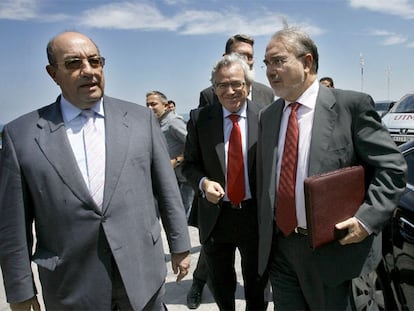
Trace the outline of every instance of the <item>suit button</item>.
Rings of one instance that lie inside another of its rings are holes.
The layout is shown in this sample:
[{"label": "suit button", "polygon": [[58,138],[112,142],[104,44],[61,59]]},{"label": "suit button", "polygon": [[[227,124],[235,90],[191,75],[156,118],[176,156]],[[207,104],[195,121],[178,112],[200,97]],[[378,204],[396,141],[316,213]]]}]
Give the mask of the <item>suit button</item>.
[{"label": "suit button", "polygon": [[107,218],[106,216],[102,216],[101,219],[101,223],[102,223],[106,222]]}]

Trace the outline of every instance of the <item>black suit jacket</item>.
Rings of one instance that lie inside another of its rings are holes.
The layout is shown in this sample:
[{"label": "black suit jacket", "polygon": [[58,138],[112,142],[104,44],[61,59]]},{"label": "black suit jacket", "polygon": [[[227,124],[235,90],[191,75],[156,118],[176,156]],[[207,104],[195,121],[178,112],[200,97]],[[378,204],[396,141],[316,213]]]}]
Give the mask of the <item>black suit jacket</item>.
[{"label": "black suit jacket", "polygon": [[[252,100],[261,108],[265,107],[273,102],[275,97],[273,90],[269,87],[263,84],[256,82],[252,82]],[[200,92],[199,104],[199,108],[211,104],[219,104],[219,100],[216,94],[215,94],[213,86],[210,86]]]},{"label": "black suit jacket", "polygon": [[[221,184],[225,190],[225,182],[226,170],[223,125],[223,112],[221,104],[217,103],[212,105],[208,105],[202,108],[197,109],[190,111],[190,119],[187,124],[187,128],[188,132],[184,156],[185,160],[183,164],[183,172],[187,179],[192,185],[198,194],[192,207],[197,211],[197,219],[201,243],[204,243],[210,235],[220,213],[220,205],[208,202],[201,194],[199,188],[199,183],[202,178],[206,177]],[[255,168],[257,133],[257,115],[260,109],[256,104],[248,100],[247,103],[248,141],[248,175],[252,197],[256,198],[256,173]]]}]

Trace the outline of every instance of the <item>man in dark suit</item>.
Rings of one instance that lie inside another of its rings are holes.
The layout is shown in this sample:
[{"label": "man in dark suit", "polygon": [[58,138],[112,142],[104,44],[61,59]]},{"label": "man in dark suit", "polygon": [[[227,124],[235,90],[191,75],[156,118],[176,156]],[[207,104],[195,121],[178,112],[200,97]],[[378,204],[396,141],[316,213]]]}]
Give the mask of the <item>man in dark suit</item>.
[{"label": "man in dark suit", "polygon": [[[4,126],[3,156],[0,168],[0,259],[8,301],[13,310],[39,309],[31,266],[31,260],[38,265],[44,302],[47,310],[164,310],[163,298],[166,270],[159,218],[161,216],[172,254],[172,265],[180,280],[188,273],[190,245],[183,206],[174,173],[171,167],[167,149],[158,123],[150,109],[104,95],[104,60],[94,42],[82,34],[75,32],[63,32],[52,39],[47,46],[49,64],[46,68],[50,76],[59,86],[62,92],[56,102],[21,117]],[[94,156],[88,138],[94,133],[94,147],[104,151]],[[36,236],[36,249],[32,255],[32,225],[34,221]],[[154,195],[158,203],[159,210],[155,210]],[[89,113],[91,117],[82,116]]]},{"label": "man in dark suit", "polygon": [[[234,262],[236,249],[240,250],[247,310],[261,310],[265,309],[263,280],[259,279],[257,273],[257,217],[255,175],[255,161],[257,126],[257,114],[260,108],[247,98],[248,90],[252,81],[252,76],[248,66],[236,53],[223,57],[214,67],[211,80],[220,103],[207,106],[191,111],[184,157],[183,172],[187,179],[199,193],[197,198],[198,216],[198,228],[208,270],[208,283],[220,310],[235,310],[236,276]],[[237,128],[240,128],[241,143],[239,152],[232,153],[234,143],[232,137]],[[232,193],[242,188],[237,199]],[[239,174],[235,181],[232,176],[235,171]],[[232,168],[235,163],[240,164],[237,170]],[[241,157],[235,161],[236,155]]]},{"label": "man in dark suit", "polygon": [[[254,40],[252,37],[242,34],[236,34],[228,39],[225,46],[225,51],[223,55],[229,55],[233,53],[239,54],[246,62],[249,66],[250,70],[253,71],[254,59]],[[193,282],[187,297],[187,306],[191,309],[196,309],[200,305],[202,292],[208,277],[207,274],[207,268],[204,262],[204,258],[203,249],[201,249],[196,268],[193,274]],[[261,109],[274,101],[274,93],[272,89],[260,83],[253,81],[249,89],[248,99],[253,100]],[[211,86],[200,92],[199,107],[203,107],[207,105],[215,104],[219,104],[219,100],[216,94],[213,86]],[[197,202],[194,202],[189,219],[189,225],[197,226],[196,220],[197,216]]]},{"label": "man in dark suit", "polygon": [[[259,226],[259,274],[269,271],[276,310],[345,310],[348,304],[350,280],[359,275],[363,265],[377,256],[370,256],[379,249],[372,249],[373,240],[379,238],[382,227],[390,217],[405,186],[406,163],[373,108],[373,99],[366,94],[323,87],[317,81],[318,53],[316,45],[305,33],[293,28],[286,28],[273,35],[266,49],[265,58],[268,79],[279,100],[262,111],[259,117],[259,132],[257,149]],[[362,163],[369,175],[365,199],[354,216],[335,225],[339,230],[347,229],[348,233],[341,240],[330,243],[313,251],[309,246],[304,195],[304,179],[307,177]],[[283,152],[292,141],[290,134],[296,123],[299,132],[298,147],[289,149],[290,153],[286,157]],[[297,149],[297,164],[291,167],[296,171],[293,176],[296,180],[289,180],[286,173],[291,166],[287,164],[293,157]],[[293,220],[286,217],[289,212],[293,213]]]},{"label": "man in dark suit", "polygon": [[[234,53],[241,55],[249,66],[253,72],[254,58],[254,40],[252,37],[242,34],[236,34],[228,39],[226,43],[224,55],[228,55]],[[274,93],[272,89],[265,85],[258,82],[253,81],[250,87],[248,98],[253,101],[262,108],[274,101]],[[219,103],[219,99],[215,93],[212,85],[200,92],[199,107],[202,107],[209,104]]]}]

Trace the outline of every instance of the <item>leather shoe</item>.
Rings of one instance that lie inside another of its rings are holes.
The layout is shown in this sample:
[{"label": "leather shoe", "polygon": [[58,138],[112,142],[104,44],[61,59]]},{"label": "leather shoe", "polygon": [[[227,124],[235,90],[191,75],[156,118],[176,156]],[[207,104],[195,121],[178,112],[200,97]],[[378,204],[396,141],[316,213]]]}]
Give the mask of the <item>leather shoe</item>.
[{"label": "leather shoe", "polygon": [[201,301],[202,293],[205,283],[194,279],[191,287],[187,295],[187,307],[190,309],[197,309],[200,305]]}]

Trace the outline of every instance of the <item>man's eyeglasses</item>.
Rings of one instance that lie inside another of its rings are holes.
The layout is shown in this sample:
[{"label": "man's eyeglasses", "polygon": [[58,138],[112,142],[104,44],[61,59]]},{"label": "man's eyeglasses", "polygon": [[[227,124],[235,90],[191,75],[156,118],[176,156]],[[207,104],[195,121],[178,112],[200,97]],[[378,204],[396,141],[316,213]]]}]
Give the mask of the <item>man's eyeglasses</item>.
[{"label": "man's eyeglasses", "polygon": [[[64,64],[66,69],[69,70],[76,70],[81,68],[83,64],[84,58],[71,58],[59,63],[55,63],[55,65]],[[104,66],[105,64],[105,58],[100,56],[92,56],[94,57],[90,57],[86,58],[89,64],[92,68],[100,68]]]},{"label": "man's eyeglasses", "polygon": [[288,57],[273,57],[268,60],[263,60],[264,66],[264,67],[268,68],[269,67],[275,67],[279,68],[284,66],[284,64],[288,61]]},{"label": "man's eyeglasses", "polygon": [[[273,57],[272,57],[268,60],[264,59],[263,61],[264,65],[263,67],[270,68],[276,67],[277,68],[282,68],[288,62],[295,58],[292,58],[288,56],[275,56]],[[301,54],[295,57],[298,59],[306,55],[307,54]]]},{"label": "man's eyeglasses", "polygon": [[215,84],[215,88],[221,91],[227,90],[230,86],[233,90],[238,90],[242,89],[245,85],[246,84],[245,82],[237,81],[231,81],[233,82],[217,83]]}]

